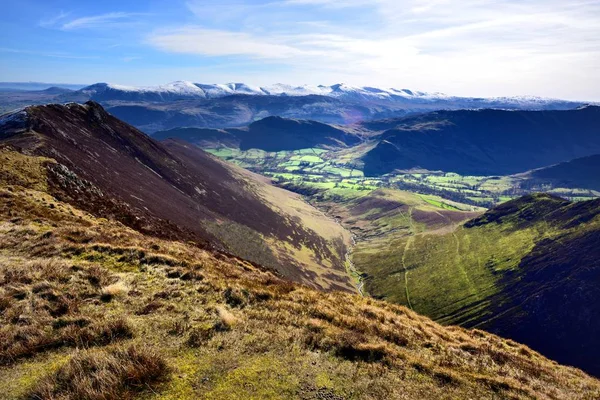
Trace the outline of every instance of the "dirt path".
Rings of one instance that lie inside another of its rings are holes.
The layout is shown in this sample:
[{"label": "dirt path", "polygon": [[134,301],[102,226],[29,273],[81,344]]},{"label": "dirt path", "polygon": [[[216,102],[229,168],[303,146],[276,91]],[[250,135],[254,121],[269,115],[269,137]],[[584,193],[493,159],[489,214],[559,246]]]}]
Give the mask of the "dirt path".
[{"label": "dirt path", "polygon": [[409,290],[408,285],[408,269],[405,262],[406,254],[410,248],[410,246],[413,240],[414,240],[414,236],[410,236],[407,241],[404,249],[401,261],[404,269],[405,289],[406,296],[407,300],[407,303],[410,309],[413,310],[412,304],[410,298]]},{"label": "dirt path", "polygon": [[411,235],[407,240],[406,244],[404,248],[402,256],[401,261],[404,271],[405,288],[405,292],[407,300],[407,303],[410,309],[413,310],[412,304],[410,298],[409,290],[408,285],[408,269],[405,262],[407,253],[410,248],[410,246],[414,240],[415,234],[412,216],[413,208],[414,207],[410,207],[408,211],[409,219],[409,228]]},{"label": "dirt path", "polygon": [[[357,277],[358,282],[357,289],[360,295],[364,297],[365,296],[364,291],[364,281],[361,275],[354,264],[352,260],[351,255],[353,249],[356,243],[354,234],[350,232],[351,236],[351,246],[349,246],[347,251],[345,255],[345,259],[348,264],[348,269],[351,275]],[[341,226],[339,222],[337,223]]]},{"label": "dirt path", "polygon": [[435,212],[443,217],[453,226],[452,235],[455,241],[456,247],[456,265],[459,271],[467,285],[469,290],[470,295],[477,296],[477,291],[469,275],[460,262],[461,255],[460,250],[460,240],[456,232],[459,228],[463,228],[459,224],[455,224],[448,218],[439,212]]}]

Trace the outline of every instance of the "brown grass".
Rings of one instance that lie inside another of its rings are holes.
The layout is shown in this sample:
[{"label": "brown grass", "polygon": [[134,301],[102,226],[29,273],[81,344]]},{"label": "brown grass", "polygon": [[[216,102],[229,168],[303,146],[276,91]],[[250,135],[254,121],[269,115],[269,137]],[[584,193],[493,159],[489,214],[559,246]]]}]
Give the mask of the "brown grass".
[{"label": "brown grass", "polygon": [[129,288],[123,281],[119,281],[115,283],[104,287],[103,287],[101,291],[101,301],[109,301],[115,298],[122,297],[126,296],[129,292]]},{"label": "brown grass", "polygon": [[36,384],[27,394],[26,399],[63,400],[124,400],[133,398],[141,391],[154,391],[153,387],[167,381],[170,372],[165,360],[156,353],[144,348],[130,346],[125,349],[115,349],[107,351],[84,351],[76,354],[64,365],[54,373],[46,377]]}]

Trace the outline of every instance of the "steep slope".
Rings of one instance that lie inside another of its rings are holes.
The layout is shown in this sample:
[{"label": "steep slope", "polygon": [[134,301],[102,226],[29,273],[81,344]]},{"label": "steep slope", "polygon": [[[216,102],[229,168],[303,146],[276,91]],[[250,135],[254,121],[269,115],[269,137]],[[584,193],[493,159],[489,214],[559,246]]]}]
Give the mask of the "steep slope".
[{"label": "steep slope", "polygon": [[377,146],[363,157],[365,175],[375,175],[389,173],[396,169],[403,170],[419,167],[427,169],[455,172],[465,175],[508,175],[598,153],[600,149],[600,107],[588,106],[580,109],[567,111],[521,111],[487,110],[440,111],[397,120],[396,127],[383,133]]},{"label": "steep slope", "polygon": [[255,148],[267,151],[274,151],[293,150],[320,147],[343,147],[350,146],[360,143],[360,138],[341,129],[325,124],[313,121],[304,121],[281,118],[282,117],[269,117],[253,123],[249,126],[246,134],[242,135],[242,140],[240,146],[240,150],[245,150]]},{"label": "steep slope", "polygon": [[560,366],[524,346],[478,330],[471,331],[439,325],[404,308],[341,292],[325,293],[285,281],[256,266],[223,253],[203,250],[184,242],[169,241],[136,232],[111,219],[98,218],[51,196],[54,160],[2,151],[0,157],[0,316],[0,391],[4,399],[41,398],[79,399],[100,398],[108,400],[142,398],[197,399],[273,399],[290,398],[307,399],[457,399],[594,399],[600,397],[600,382],[575,369]]},{"label": "steep slope", "polygon": [[600,191],[600,155],[591,155],[593,156],[583,157],[566,162],[532,171],[524,176],[533,182],[530,183],[541,185],[546,182],[558,186],[570,188],[582,188]]},{"label": "steep slope", "polygon": [[3,118],[0,130],[0,142],[30,154],[47,156],[60,162],[53,167],[54,189],[58,197],[97,215],[112,216],[125,224],[143,232],[217,246],[241,257],[276,269],[286,277],[317,287],[354,290],[345,270],[344,254],[348,236],[341,228],[307,205],[296,195],[270,186],[261,178],[222,162],[193,146],[175,142],[164,145],[108,114],[96,103],[91,102],[84,105],[72,104],[31,107],[22,112]]},{"label": "steep slope", "polygon": [[324,148],[353,146],[360,142],[361,138],[349,130],[314,121],[292,119],[277,117],[268,117],[252,123],[247,127],[238,129],[212,129],[190,128],[179,128],[156,132],[151,136],[158,140],[171,138],[184,140],[203,148],[217,148],[222,146],[244,150],[253,149],[258,149],[271,152],[312,148]]},{"label": "steep slope", "polygon": [[151,137],[160,141],[168,139],[178,139],[195,145],[201,148],[216,148],[220,147],[239,148],[241,140],[237,131],[233,129],[229,130],[221,129],[195,128],[175,128],[170,130],[154,132]]},{"label": "steep slope", "polygon": [[550,357],[599,375],[600,304],[596,301],[600,295],[600,199],[573,203],[547,195],[530,195],[501,205],[450,231],[426,231],[421,234],[404,236],[376,255],[357,254],[355,261],[368,276],[365,287],[373,296],[412,306],[414,310],[444,323],[482,328],[522,342]]}]

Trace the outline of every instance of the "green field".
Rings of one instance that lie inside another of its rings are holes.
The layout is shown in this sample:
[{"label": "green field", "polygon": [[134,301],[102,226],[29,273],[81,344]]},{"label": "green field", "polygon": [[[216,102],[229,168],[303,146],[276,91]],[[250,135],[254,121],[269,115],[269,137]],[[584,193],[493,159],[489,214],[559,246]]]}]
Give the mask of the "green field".
[{"label": "green field", "polygon": [[365,143],[352,148],[333,151],[316,148],[311,148],[292,151],[269,152],[253,149],[246,151],[223,147],[205,150],[216,156],[245,168],[272,178],[279,184],[285,186],[293,183],[294,187],[329,189],[339,187],[365,191],[380,188],[391,188],[422,194],[424,200],[435,206],[451,210],[456,208],[451,203],[467,204],[486,208],[521,196],[531,192],[540,191],[552,193],[571,200],[584,200],[598,197],[600,193],[585,189],[573,189],[547,186],[533,187],[524,184],[527,178],[522,176],[464,176],[450,172],[420,171],[388,174],[378,177],[364,177],[360,158],[369,148],[369,144]]}]

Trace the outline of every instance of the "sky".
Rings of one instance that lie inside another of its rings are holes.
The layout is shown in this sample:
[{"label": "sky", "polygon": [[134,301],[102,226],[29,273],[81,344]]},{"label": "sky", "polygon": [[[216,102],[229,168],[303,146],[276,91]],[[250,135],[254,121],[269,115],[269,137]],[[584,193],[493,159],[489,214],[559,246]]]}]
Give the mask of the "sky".
[{"label": "sky", "polygon": [[29,81],[88,84],[102,82],[130,85],[156,85],[178,80],[208,83],[242,82],[254,85],[284,83],[296,85],[345,83],[349,85],[402,88],[464,96],[498,96],[531,95],[577,100],[600,101],[600,0],[232,0],[144,1],[20,0],[4,2],[0,15],[0,81]]}]

